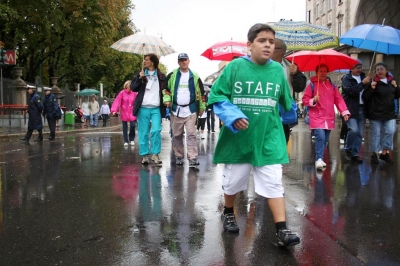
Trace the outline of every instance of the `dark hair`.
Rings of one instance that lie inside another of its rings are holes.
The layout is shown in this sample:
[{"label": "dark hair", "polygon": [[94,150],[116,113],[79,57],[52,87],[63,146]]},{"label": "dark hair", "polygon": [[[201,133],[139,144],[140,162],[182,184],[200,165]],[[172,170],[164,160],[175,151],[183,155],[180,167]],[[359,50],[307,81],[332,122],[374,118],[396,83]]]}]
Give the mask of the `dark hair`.
[{"label": "dark hair", "polygon": [[383,62],[378,62],[380,63],[376,63],[374,67],[376,68],[378,66],[383,66],[387,71],[388,69],[388,68],[387,64]]},{"label": "dark hair", "polygon": [[318,72],[321,67],[325,67],[327,70],[328,73],[329,71],[329,67],[325,64],[321,63],[323,64],[321,64],[316,67],[316,71],[314,72],[318,73]]},{"label": "dark hair", "polygon": [[155,54],[151,53],[152,54],[148,54],[143,57],[149,57],[150,61],[153,63],[155,68],[157,69],[159,64],[159,60],[157,56]]},{"label": "dark hair", "polygon": [[268,32],[272,32],[275,36],[275,30],[270,26],[266,24],[260,23],[258,23],[254,25],[249,29],[247,37],[249,42],[254,42],[255,39],[260,32],[264,31]]}]

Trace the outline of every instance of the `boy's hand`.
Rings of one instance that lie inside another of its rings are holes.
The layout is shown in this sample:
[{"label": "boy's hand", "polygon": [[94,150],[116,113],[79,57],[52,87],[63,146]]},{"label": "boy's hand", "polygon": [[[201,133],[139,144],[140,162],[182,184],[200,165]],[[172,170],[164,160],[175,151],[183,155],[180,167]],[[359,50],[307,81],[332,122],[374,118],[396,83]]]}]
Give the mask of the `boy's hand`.
[{"label": "boy's hand", "polygon": [[233,125],[236,129],[241,130],[246,130],[248,128],[248,124],[249,124],[247,120],[243,118],[239,119],[237,119],[234,123]]}]

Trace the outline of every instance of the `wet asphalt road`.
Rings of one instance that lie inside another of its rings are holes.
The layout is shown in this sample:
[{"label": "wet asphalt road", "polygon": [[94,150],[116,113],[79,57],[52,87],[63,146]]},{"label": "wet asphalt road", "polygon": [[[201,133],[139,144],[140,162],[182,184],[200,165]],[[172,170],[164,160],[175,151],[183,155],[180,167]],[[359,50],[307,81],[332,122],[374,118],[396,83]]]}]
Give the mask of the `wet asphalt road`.
[{"label": "wet asphalt road", "polygon": [[[168,132],[170,122],[164,122],[163,135],[162,167],[142,166],[137,147],[124,148],[121,131],[85,132],[60,136],[53,142],[23,144],[17,140],[0,142],[0,265],[396,265],[400,265],[399,194],[399,156],[396,150],[391,155],[395,165],[378,164],[371,167],[368,152],[362,154],[366,160],[359,166],[345,160],[343,148],[339,143],[338,129],[332,132],[328,151],[327,169],[323,172],[315,172],[310,132],[303,122],[293,130],[288,147],[292,163],[284,166],[284,179],[289,227],[301,236],[301,244],[289,250],[276,248],[273,221],[265,200],[255,194],[252,181],[248,190],[239,194],[235,211],[240,229],[239,235],[223,233],[220,217],[223,204],[223,196],[220,178],[223,166],[212,165],[212,154],[219,134],[208,134],[204,140],[198,140],[200,166],[195,170],[180,166],[175,166]],[[365,134],[366,146],[369,142],[369,128]],[[396,135],[395,150],[400,146]]]}]

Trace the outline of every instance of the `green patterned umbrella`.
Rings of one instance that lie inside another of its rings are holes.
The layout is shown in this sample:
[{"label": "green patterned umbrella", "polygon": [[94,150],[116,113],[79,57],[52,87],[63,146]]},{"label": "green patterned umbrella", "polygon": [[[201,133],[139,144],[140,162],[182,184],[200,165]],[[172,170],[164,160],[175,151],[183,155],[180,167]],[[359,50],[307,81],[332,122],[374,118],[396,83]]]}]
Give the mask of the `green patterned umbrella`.
[{"label": "green patterned umbrella", "polygon": [[283,40],[287,46],[287,50],[292,50],[296,51],[301,50],[318,51],[323,49],[336,47],[339,45],[337,36],[328,28],[320,25],[314,25],[304,21],[297,22],[293,21],[279,21],[272,26],[276,32],[276,37]]},{"label": "green patterned umbrella", "polygon": [[162,39],[157,37],[143,34],[134,34],[123,38],[114,43],[111,47],[112,48],[122,52],[127,52],[137,54],[144,55],[152,53],[158,56],[163,56],[175,53],[174,49],[169,45],[165,43]]}]

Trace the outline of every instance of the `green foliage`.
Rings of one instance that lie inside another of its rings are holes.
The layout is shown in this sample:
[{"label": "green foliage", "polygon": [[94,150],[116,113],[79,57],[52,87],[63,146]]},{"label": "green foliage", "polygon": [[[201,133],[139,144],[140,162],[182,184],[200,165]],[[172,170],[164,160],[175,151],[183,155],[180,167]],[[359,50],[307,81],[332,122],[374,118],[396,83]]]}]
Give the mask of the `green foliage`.
[{"label": "green foliage", "polygon": [[113,43],[122,38],[136,32],[136,28],[130,19],[130,15],[135,6],[128,0],[0,0],[0,38],[5,44],[5,49],[17,49],[17,65],[24,67],[26,71],[25,80],[33,82],[36,76],[40,75],[42,67],[43,84],[50,85],[49,77],[59,76],[58,85],[80,83],[82,87],[95,87],[102,82],[106,91],[115,92],[120,90],[125,80],[132,79],[133,75],[141,69],[142,56],[119,52],[110,48]]}]

